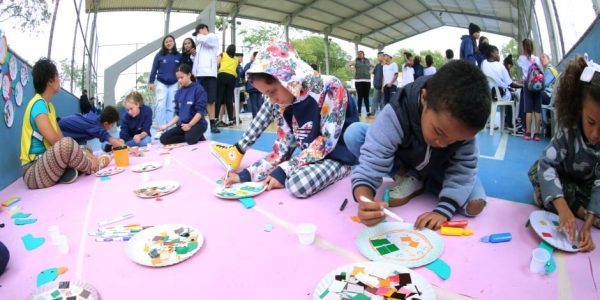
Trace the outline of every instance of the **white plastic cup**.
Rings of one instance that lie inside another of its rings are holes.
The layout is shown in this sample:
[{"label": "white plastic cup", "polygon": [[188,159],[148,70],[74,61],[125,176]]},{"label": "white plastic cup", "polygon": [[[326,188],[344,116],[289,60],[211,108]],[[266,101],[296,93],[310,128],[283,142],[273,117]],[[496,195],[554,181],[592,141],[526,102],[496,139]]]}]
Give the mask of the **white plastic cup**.
[{"label": "white plastic cup", "polygon": [[314,242],[316,235],[316,229],[317,229],[316,225],[308,223],[304,223],[306,224],[301,224],[296,227],[296,232],[298,236],[299,240],[299,242],[303,245],[310,245]]},{"label": "white plastic cup", "polygon": [[551,255],[548,251],[542,248],[537,248],[533,250],[532,257],[530,265],[530,271],[533,273],[544,273],[545,271],[545,266],[550,259]]},{"label": "white plastic cup", "polygon": [[60,236],[60,230],[58,225],[51,225],[47,230],[48,233],[53,241],[58,237]]},{"label": "white plastic cup", "polygon": [[69,246],[67,237],[65,235],[61,235],[54,238],[53,239],[53,243],[58,249],[59,253],[66,255],[69,251]]},{"label": "white plastic cup", "polygon": [[140,174],[142,182],[148,182],[150,180],[150,176],[149,172],[141,172]]}]

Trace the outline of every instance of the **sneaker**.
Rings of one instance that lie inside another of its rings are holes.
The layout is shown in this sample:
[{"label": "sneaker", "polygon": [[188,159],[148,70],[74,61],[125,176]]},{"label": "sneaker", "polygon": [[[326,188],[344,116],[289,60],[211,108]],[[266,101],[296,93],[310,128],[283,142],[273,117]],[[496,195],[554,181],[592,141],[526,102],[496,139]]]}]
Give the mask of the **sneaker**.
[{"label": "sneaker", "polygon": [[67,168],[62,175],[59,180],[59,183],[68,184],[69,184],[75,181],[78,177],[79,173],[77,169],[71,168]]},{"label": "sneaker", "polygon": [[390,189],[390,198],[405,201],[409,200],[423,192],[423,188],[424,186],[423,182],[412,176],[404,177],[406,176],[397,176],[394,185]]},{"label": "sneaker", "polygon": [[216,127],[226,127],[230,126],[228,124],[223,122],[224,121],[218,121],[220,122],[216,123]]},{"label": "sneaker", "polygon": [[212,143],[210,147],[211,148],[211,152],[223,165],[226,169],[231,170],[235,170],[239,168],[243,155],[244,154],[240,153],[235,145],[230,146],[222,145],[223,144]]},{"label": "sneaker", "polygon": [[525,132],[524,131],[522,127],[518,126],[516,130],[516,133],[513,135],[518,136],[523,136]]},{"label": "sneaker", "polygon": [[217,124],[216,120],[211,120],[210,123],[211,133],[218,133],[222,132],[217,128],[216,122]]}]

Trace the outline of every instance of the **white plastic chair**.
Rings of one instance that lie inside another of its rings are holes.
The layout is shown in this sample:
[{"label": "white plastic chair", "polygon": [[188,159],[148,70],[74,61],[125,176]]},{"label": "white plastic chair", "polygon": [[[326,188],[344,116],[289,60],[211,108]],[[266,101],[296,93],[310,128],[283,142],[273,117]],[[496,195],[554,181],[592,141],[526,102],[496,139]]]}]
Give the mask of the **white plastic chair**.
[{"label": "white plastic chair", "polygon": [[489,120],[489,134],[492,135],[494,134],[494,123],[495,117],[498,107],[500,107],[501,116],[500,121],[500,131],[504,130],[505,110],[505,106],[512,106],[512,120],[513,128],[509,131],[512,131],[513,135],[516,133],[516,122],[515,117],[517,112],[516,109],[515,101],[511,100],[507,101],[502,100],[500,92],[498,85],[493,78],[489,77],[488,76],[488,80],[492,89],[494,90],[497,96],[498,101],[491,101],[491,108]]}]

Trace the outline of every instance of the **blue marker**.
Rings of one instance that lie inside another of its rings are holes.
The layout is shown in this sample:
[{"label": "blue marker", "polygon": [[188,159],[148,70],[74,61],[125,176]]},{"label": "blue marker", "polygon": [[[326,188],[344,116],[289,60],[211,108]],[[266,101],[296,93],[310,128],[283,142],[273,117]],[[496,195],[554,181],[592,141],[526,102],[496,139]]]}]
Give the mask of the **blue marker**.
[{"label": "blue marker", "polygon": [[505,232],[507,233],[501,233],[493,234],[480,238],[480,242],[491,243],[496,243],[507,242],[511,241],[512,237],[511,233]]}]

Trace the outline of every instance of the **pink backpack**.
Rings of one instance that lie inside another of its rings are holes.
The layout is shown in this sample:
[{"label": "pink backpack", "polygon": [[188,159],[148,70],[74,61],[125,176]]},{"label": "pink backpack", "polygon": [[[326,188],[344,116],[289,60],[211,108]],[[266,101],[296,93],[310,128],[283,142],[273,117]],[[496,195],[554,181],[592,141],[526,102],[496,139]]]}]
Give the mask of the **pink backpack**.
[{"label": "pink backpack", "polygon": [[542,70],[538,64],[533,61],[528,70],[526,79],[525,81],[527,90],[534,92],[541,92],[544,88],[544,74]]}]

